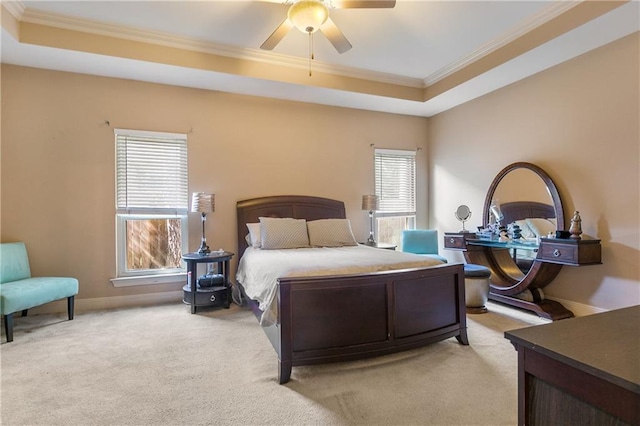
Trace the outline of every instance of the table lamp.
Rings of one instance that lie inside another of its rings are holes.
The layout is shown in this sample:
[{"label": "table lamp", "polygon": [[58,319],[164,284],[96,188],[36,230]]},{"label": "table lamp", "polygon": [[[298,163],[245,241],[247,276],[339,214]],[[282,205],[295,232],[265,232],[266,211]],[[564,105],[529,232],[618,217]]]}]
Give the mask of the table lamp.
[{"label": "table lamp", "polygon": [[373,227],[374,227],[373,212],[379,208],[379,200],[377,195],[362,195],[362,210],[369,210],[370,228],[370,233],[365,245],[375,246],[376,242],[374,238],[374,234]]},{"label": "table lamp", "polygon": [[191,212],[197,212],[201,213],[202,223],[202,234],[201,245],[198,251],[198,254],[203,255],[207,255],[211,252],[206,242],[205,230],[206,214],[215,211],[215,195],[201,192],[192,193]]}]

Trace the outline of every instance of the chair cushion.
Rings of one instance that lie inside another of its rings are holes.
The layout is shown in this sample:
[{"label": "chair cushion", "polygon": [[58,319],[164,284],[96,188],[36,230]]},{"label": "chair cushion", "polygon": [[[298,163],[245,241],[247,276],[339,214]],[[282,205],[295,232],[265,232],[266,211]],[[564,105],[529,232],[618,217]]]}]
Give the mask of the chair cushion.
[{"label": "chair cushion", "polygon": [[30,278],[30,269],[29,262],[25,245],[21,242],[16,242],[14,243],[4,243],[0,244],[0,283],[4,283],[23,279]]},{"label": "chair cushion", "polygon": [[5,315],[22,310],[31,308],[60,299],[76,295],[79,287],[78,280],[74,278],[60,277],[37,277],[14,281],[0,284],[0,314]]},{"label": "chair cushion", "polygon": [[421,229],[414,229],[412,230],[404,230],[402,234],[402,251],[418,254],[438,254],[438,237],[437,230]]},{"label": "chair cushion", "polygon": [[490,278],[491,274],[490,269],[484,266],[475,264],[464,264],[464,270],[465,278]]}]

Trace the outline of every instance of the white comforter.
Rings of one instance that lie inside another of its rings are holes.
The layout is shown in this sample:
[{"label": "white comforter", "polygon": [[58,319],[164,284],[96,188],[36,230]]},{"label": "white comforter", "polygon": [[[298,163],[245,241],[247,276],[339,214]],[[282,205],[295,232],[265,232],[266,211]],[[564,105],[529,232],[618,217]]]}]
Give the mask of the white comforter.
[{"label": "white comforter", "polygon": [[277,305],[275,301],[277,292],[277,280],[281,277],[295,277],[354,274],[439,265],[441,261],[430,257],[401,252],[381,249],[360,245],[347,247],[329,248],[311,248],[276,250],[266,250],[247,248],[240,260],[236,277],[239,283],[243,286],[248,297],[259,302],[259,307],[263,312],[261,324],[268,325],[274,323],[277,318]]}]

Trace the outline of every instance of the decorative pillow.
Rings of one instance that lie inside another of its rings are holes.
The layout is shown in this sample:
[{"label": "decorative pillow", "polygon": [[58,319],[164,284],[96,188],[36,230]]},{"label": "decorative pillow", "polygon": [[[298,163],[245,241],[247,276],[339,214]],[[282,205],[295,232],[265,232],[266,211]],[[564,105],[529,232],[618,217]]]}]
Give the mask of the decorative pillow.
[{"label": "decorative pillow", "polygon": [[266,249],[284,249],[310,247],[309,240],[307,231],[306,220],[302,219],[284,218],[276,218],[260,217],[261,243],[261,248]]},{"label": "decorative pillow", "polygon": [[261,234],[260,223],[246,223],[247,227],[249,231],[249,236],[250,242],[247,242],[254,248],[261,248]]},{"label": "decorative pillow", "polygon": [[555,234],[556,226],[555,219],[533,218],[527,218],[526,221],[531,229],[537,236],[542,237],[546,237],[550,232]]},{"label": "decorative pillow", "polygon": [[357,242],[353,234],[349,219],[321,219],[307,222],[310,245],[314,247],[329,247],[356,246]]}]

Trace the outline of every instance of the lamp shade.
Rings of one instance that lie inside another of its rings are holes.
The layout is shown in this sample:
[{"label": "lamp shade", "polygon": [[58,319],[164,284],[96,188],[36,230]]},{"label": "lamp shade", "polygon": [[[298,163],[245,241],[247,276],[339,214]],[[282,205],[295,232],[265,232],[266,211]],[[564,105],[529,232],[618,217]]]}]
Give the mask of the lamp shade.
[{"label": "lamp shade", "polygon": [[366,210],[370,211],[374,210],[378,210],[379,206],[379,200],[377,195],[363,195],[362,198],[362,210]]},{"label": "lamp shade", "polygon": [[301,0],[291,5],[288,11],[288,17],[295,27],[299,29],[301,32],[308,33],[316,32],[327,20],[329,16],[329,12],[327,6],[320,0]]},{"label": "lamp shade", "polygon": [[215,211],[215,195],[201,192],[197,192],[192,194],[191,208],[191,212],[210,213]]}]

